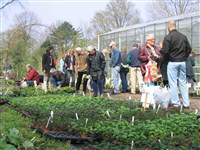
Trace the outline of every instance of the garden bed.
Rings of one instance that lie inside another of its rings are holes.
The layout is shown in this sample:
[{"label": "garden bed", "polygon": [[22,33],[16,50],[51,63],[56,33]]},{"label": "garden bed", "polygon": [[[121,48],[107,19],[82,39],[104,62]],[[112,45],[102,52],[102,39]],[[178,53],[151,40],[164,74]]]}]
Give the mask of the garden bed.
[{"label": "garden bed", "polygon": [[[174,147],[181,144],[185,147],[197,147],[200,142],[199,138],[200,134],[200,122],[194,113],[190,113],[186,110],[183,110],[180,114],[180,110],[154,110],[150,107],[145,113],[141,107],[141,104],[132,100],[125,101],[115,100],[116,101],[99,98],[93,98],[81,96],[67,95],[40,95],[42,96],[28,97],[22,97],[11,98],[10,104],[15,107],[19,107],[20,109],[25,110],[30,114],[36,118],[32,123],[41,125],[44,127],[47,123],[48,119],[53,111],[52,123],[49,123],[48,130],[43,133],[47,132],[49,136],[60,139],[64,130],[67,140],[67,133],[71,133],[73,135],[88,134],[96,140],[107,140],[110,142],[114,141],[119,142],[123,145],[130,145],[134,141],[135,146],[140,148],[143,147],[152,147],[155,145],[167,148],[169,142],[171,142]],[[159,140],[163,142],[159,145]],[[53,131],[59,131],[58,134]]]}]

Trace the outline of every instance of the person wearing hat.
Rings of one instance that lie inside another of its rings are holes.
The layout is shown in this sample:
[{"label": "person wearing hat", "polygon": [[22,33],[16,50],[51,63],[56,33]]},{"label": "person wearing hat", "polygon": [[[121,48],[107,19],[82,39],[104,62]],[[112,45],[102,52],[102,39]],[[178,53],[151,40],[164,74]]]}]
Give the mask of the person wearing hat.
[{"label": "person wearing hat", "polygon": [[112,94],[116,94],[120,93],[119,86],[119,75],[121,63],[121,55],[119,49],[117,47],[115,42],[113,40],[109,45],[110,49],[111,47],[111,52],[110,56],[111,58],[110,63],[112,75],[113,84],[114,86],[114,90]]},{"label": "person wearing hat", "polygon": [[96,97],[98,94],[99,91],[99,95],[102,95],[103,87],[103,83],[102,83],[104,76],[104,72],[106,61],[105,63],[105,58],[102,52],[98,51],[96,51],[96,49],[92,46],[88,46],[88,50],[89,54],[87,58],[87,62],[88,66],[87,73],[88,74],[91,76],[93,83],[93,87],[94,95],[92,96]]},{"label": "person wearing hat", "polygon": [[58,69],[52,68],[51,68],[50,72],[51,76],[50,81],[53,86],[58,88],[67,86],[65,74],[63,72],[56,70]]},{"label": "person wearing hat", "polygon": [[75,63],[75,71],[76,71],[78,75],[76,85],[76,93],[79,93],[80,87],[82,80],[84,74],[83,85],[83,92],[86,93],[87,81],[89,80],[86,78],[87,70],[87,58],[88,54],[83,50],[81,49],[83,48],[77,47],[75,50],[77,54],[76,60]]},{"label": "person wearing hat", "polygon": [[21,83],[26,82],[27,85],[30,86],[34,86],[34,82],[35,80],[38,86],[39,82],[39,76],[38,72],[34,69],[33,68],[30,64],[29,64],[26,65],[26,69],[28,73],[28,74],[21,82]]}]

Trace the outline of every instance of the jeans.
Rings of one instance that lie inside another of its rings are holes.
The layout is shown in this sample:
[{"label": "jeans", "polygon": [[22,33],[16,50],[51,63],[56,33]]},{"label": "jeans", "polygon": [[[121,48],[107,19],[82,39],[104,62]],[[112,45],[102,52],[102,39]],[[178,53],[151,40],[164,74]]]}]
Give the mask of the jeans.
[{"label": "jeans", "polygon": [[118,75],[119,77],[120,66],[114,66],[116,67],[112,68],[111,72],[112,70],[112,77],[114,88],[114,93],[119,92],[119,80]]},{"label": "jeans", "polygon": [[67,86],[69,86],[74,87],[75,81],[75,71],[72,70],[68,70],[67,73]]},{"label": "jeans", "polygon": [[[80,87],[83,75],[87,73],[85,72],[78,72],[78,76],[76,86],[76,91],[79,91],[80,89]],[[86,92],[87,82],[88,80],[89,79],[85,78],[83,80],[83,90],[85,94]]]},{"label": "jeans", "polygon": [[56,87],[60,85],[61,85],[61,81],[56,81],[52,76],[50,79],[51,84]]},{"label": "jeans", "polygon": [[101,80],[93,80],[93,85],[94,95],[98,95],[98,91],[101,96],[103,89],[103,85]]},{"label": "jeans", "polygon": [[177,82],[179,82],[180,89],[182,97],[182,102],[184,107],[188,107],[190,105],[189,100],[188,90],[186,76],[186,63],[184,62],[169,62],[167,68],[167,72],[168,78],[170,89],[170,94],[172,99],[171,100],[173,105],[176,106],[180,106],[181,104],[179,100],[178,90],[178,86]]},{"label": "jeans", "polygon": [[26,82],[28,86],[34,86],[34,81],[32,80],[27,80]]},{"label": "jeans", "polygon": [[127,76],[127,72],[123,71],[120,72],[120,76],[122,83],[122,92],[126,92],[128,89]]}]

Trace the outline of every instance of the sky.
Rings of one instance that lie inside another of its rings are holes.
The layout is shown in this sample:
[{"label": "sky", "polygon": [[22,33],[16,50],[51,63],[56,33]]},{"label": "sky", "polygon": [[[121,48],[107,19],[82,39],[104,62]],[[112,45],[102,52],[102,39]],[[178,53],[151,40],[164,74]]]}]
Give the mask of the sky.
[{"label": "sky", "polygon": [[[58,21],[67,21],[73,25],[76,28],[80,27],[83,23],[89,22],[96,12],[100,10],[105,10],[106,4],[110,1],[108,0],[56,0],[24,0],[22,3],[23,8],[18,3],[14,3],[5,8],[1,13],[1,32],[5,31],[11,27],[14,23],[14,19],[15,15],[20,14],[20,13],[25,11],[25,10],[34,12],[37,16],[41,22],[41,23],[46,25],[50,25],[57,22]],[[141,16],[144,21],[145,19],[145,13],[144,8],[147,2],[148,1],[136,0],[131,0],[136,4],[136,8],[138,8],[141,13]],[[11,0],[0,0],[1,4],[6,2]]]}]

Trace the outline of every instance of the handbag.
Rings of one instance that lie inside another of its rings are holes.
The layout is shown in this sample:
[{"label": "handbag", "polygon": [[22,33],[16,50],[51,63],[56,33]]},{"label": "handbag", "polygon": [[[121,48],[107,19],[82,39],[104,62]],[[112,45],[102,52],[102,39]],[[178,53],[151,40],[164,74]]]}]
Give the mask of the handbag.
[{"label": "handbag", "polygon": [[154,61],[152,60],[148,60],[150,61],[145,65],[146,71],[144,78],[144,82],[153,82],[157,81],[158,77],[158,72],[157,63]]}]

